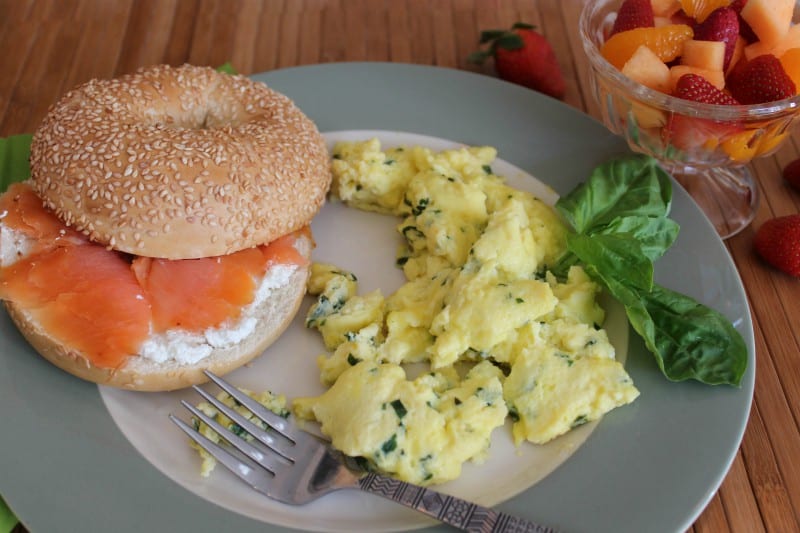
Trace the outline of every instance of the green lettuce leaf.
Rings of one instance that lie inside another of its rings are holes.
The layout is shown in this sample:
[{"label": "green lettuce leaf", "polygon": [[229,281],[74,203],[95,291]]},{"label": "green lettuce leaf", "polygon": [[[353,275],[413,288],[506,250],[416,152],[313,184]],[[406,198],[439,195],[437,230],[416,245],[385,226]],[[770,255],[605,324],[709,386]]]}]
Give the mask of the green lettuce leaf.
[{"label": "green lettuce leaf", "polygon": [[238,72],[233,66],[231,62],[227,62],[215,68],[217,71],[222,72],[229,74],[234,75],[238,74]]},{"label": "green lettuce leaf", "polygon": [[0,496],[0,533],[6,533],[11,531],[18,524],[18,519],[7,505],[4,500]]},{"label": "green lettuce leaf", "polygon": [[32,134],[21,134],[12,136],[5,138],[0,138],[0,192],[4,192],[12,183],[24,181],[30,177],[30,168],[29,159]]}]

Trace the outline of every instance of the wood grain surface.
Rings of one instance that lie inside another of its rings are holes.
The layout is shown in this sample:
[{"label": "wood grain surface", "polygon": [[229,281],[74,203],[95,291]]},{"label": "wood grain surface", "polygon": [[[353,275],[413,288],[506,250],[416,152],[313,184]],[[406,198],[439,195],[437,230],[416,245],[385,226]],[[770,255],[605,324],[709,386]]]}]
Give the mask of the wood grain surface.
[{"label": "wood grain surface", "polygon": [[[405,62],[464,69],[492,75],[491,66],[477,68],[467,63],[466,56],[476,48],[479,29],[507,27],[519,19],[536,25],[552,42],[567,81],[566,103],[599,118],[599,110],[588,89],[588,65],[576,30],[582,0],[29,0],[0,0],[0,136],[32,131],[58,96],[74,85],[94,77],[107,78],[153,63],[217,65],[230,60],[240,72],[247,74],[297,65],[342,61],[365,60]],[[799,155],[800,139],[797,135],[776,154],[753,163],[764,196],[756,219],[749,229],[726,241],[745,286],[753,315],[756,338],[757,362],[755,399],[744,440],[726,480],[692,528],[695,532],[800,532],[800,281],[769,268],[756,257],[752,245],[755,228],[773,216],[800,213],[800,194],[781,181],[781,168]]]}]

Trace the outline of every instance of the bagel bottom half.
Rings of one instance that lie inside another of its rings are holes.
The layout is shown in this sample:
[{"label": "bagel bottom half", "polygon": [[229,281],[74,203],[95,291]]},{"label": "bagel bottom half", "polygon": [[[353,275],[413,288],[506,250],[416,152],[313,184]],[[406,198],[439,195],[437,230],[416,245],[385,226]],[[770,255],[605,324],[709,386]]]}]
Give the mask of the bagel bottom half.
[{"label": "bagel bottom half", "polygon": [[[27,341],[48,361],[67,372],[88,381],[129,390],[148,391],[170,391],[209,381],[202,371],[207,370],[223,375],[245,364],[258,356],[284,332],[298,311],[306,291],[306,284],[309,273],[308,267],[297,267],[284,284],[273,289],[270,294],[254,311],[257,324],[253,332],[238,343],[226,348],[215,348],[211,354],[194,364],[183,364],[173,361],[158,363],[140,356],[132,356],[120,367],[115,369],[101,368],[94,365],[81,353],[63,345],[45,330],[24,308],[13,302],[4,302],[10,317]],[[304,237],[295,244],[304,257],[310,258],[312,244],[310,238]]]}]

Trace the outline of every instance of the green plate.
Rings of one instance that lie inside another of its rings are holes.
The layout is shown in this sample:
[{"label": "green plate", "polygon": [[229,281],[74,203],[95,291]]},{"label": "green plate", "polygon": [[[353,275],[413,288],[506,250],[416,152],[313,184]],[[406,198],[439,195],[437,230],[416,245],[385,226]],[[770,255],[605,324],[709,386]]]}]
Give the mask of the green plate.
[{"label": "green plate", "polygon": [[[744,290],[730,256],[715,231],[685,192],[676,183],[672,216],[684,228],[674,247],[656,265],[657,282],[687,294],[729,316],[743,336],[750,352],[749,366],[741,387],[711,387],[693,383],[669,383],[662,375],[636,335],[631,335],[626,366],[642,394],[634,403],[607,415],[581,448],[543,481],[497,507],[570,532],[682,531],[691,525],[720,485],[736,453],[746,425],[754,386],[755,352],[752,325]],[[3,422],[0,456],[0,492],[25,525],[35,531],[83,531],[112,527],[120,533],[138,531],[276,531],[280,528],[227,511],[180,487],[145,460],[120,432],[107,411],[96,386],[69,376],[37,356],[17,331],[5,313],[0,313],[0,416]],[[389,130],[419,133],[474,145],[488,144],[498,148],[500,157],[565,193],[586,177],[595,164],[627,150],[624,143],[591,118],[551,98],[489,77],[456,70],[400,64],[346,63],[292,68],[253,76],[294,99],[322,130]]]}]

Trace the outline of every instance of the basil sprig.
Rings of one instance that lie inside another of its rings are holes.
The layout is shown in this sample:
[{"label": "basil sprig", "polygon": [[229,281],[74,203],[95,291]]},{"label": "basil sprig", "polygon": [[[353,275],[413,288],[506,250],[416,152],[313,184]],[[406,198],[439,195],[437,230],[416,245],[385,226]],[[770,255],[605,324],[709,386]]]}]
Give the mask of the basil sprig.
[{"label": "basil sprig", "polygon": [[589,276],[608,290],[625,308],[628,319],[633,328],[644,340],[664,375],[672,381],[696,380],[709,384],[740,385],[747,363],[747,351],[743,338],[725,316],[689,297],[656,284],[653,280],[653,264],[674,243],[680,227],[669,218],[672,191],[670,179],[653,158],[640,155],[630,155],[611,160],[597,167],[587,180],[557,202],[556,207],[574,231],[567,236],[567,253],[552,270],[556,275],[564,276],[570,265],[581,264]]}]

